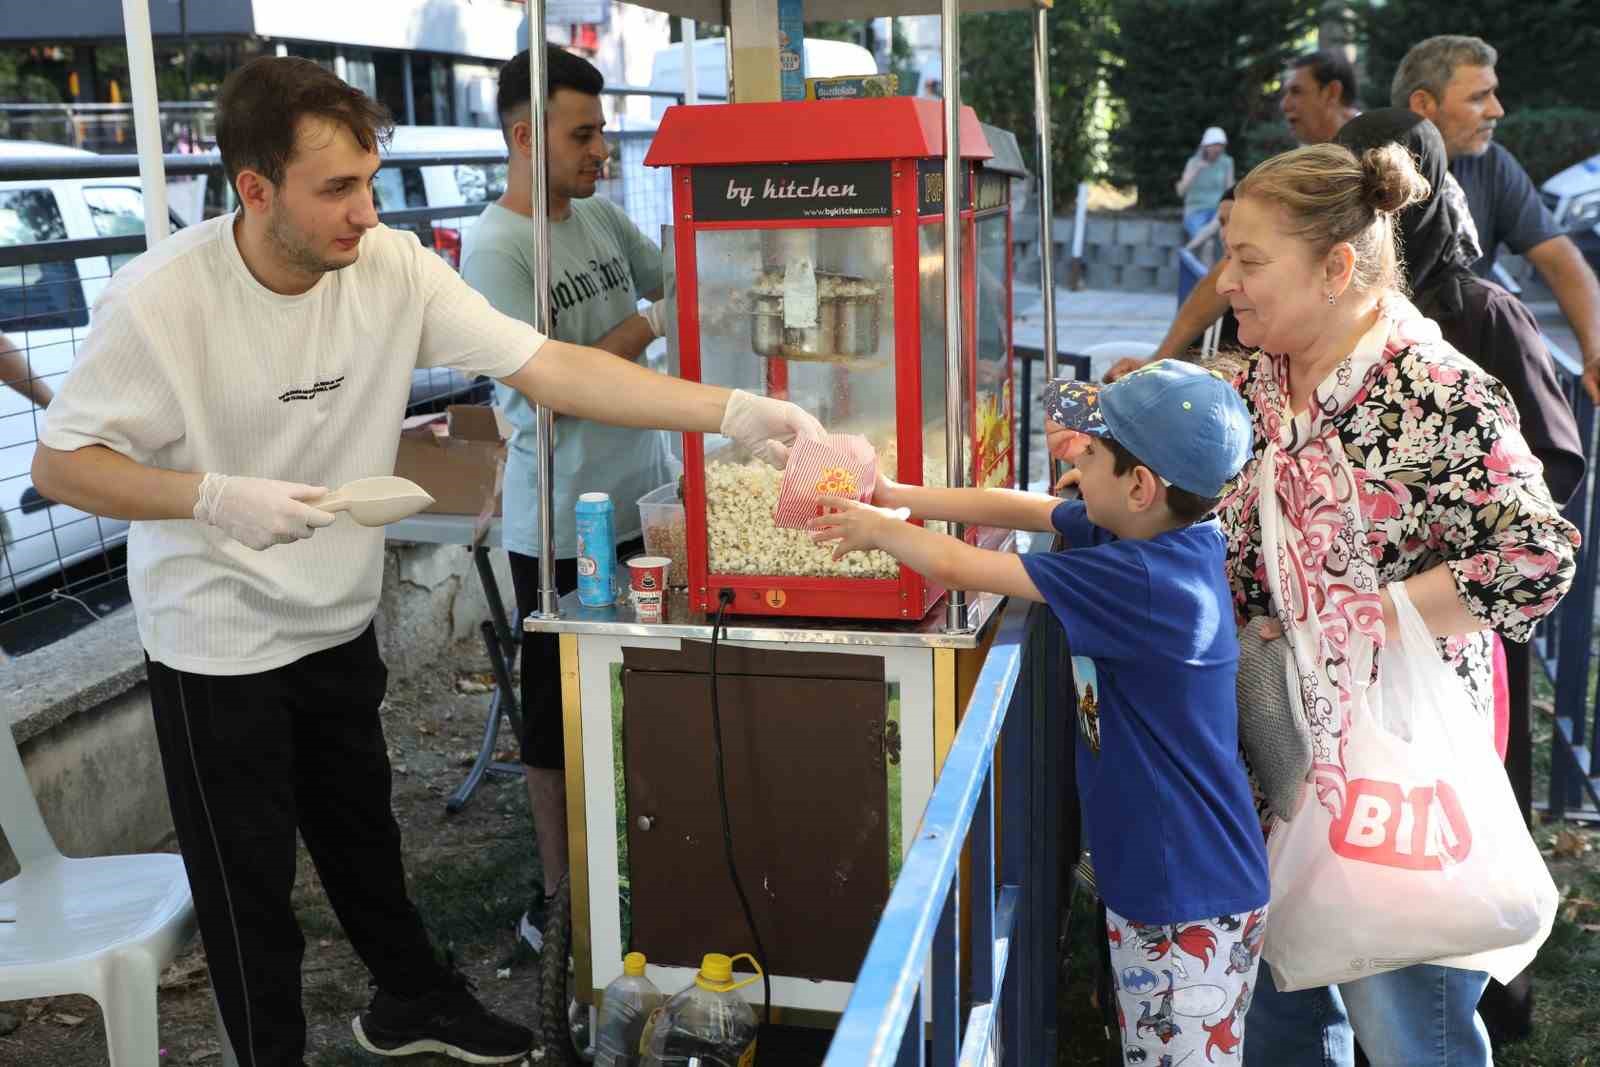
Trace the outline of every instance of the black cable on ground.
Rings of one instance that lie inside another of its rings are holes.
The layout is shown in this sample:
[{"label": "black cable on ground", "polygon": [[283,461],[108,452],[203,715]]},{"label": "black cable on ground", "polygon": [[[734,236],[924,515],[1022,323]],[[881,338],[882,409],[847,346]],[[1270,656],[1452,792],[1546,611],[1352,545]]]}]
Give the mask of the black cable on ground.
[{"label": "black cable on ground", "polygon": [[763,1021],[770,1026],[771,992],[768,959],[755,922],[750,904],[736,867],[730,814],[727,796],[724,753],[720,712],[717,659],[720,636],[724,629],[724,614],[734,595],[732,590],[724,589],[719,592],[718,607],[713,626],[710,673],[712,718],[715,764],[726,862],[730,876],[756,949],[756,956],[761,966],[764,1002]]}]

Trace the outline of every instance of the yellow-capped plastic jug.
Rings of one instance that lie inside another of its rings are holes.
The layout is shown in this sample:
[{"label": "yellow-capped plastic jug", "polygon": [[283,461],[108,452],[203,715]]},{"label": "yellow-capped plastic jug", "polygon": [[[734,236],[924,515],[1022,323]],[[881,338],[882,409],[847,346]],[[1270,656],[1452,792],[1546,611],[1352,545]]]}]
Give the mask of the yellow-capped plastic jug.
[{"label": "yellow-capped plastic jug", "polygon": [[[671,998],[647,1028],[648,1052],[643,1062],[648,1067],[687,1067],[692,1062],[705,1067],[751,1067],[755,1062],[757,1023],[754,1010],[738,991],[762,977],[761,967],[749,953],[732,956],[708,952],[692,984]],[[734,980],[733,962],[746,958],[757,972],[754,976]]]}]

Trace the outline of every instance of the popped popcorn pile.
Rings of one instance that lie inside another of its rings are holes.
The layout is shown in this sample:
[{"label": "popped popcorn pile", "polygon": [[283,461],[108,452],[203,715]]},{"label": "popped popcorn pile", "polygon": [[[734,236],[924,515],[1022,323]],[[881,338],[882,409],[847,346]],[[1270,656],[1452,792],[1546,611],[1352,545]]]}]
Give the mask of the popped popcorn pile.
[{"label": "popped popcorn pile", "polygon": [[706,466],[707,514],[709,566],[712,573],[725,574],[892,579],[898,576],[899,564],[882,551],[850,554],[838,562],[831,559],[833,547],[813,545],[805,530],[778,529],[773,522],[783,472],[753,460],[741,463],[712,460]]}]

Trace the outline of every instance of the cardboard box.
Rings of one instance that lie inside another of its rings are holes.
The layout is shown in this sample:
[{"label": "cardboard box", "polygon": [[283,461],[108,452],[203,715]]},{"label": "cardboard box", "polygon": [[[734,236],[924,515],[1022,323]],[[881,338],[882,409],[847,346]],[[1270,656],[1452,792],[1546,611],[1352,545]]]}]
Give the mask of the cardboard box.
[{"label": "cardboard box", "polygon": [[871,75],[805,79],[805,100],[827,100],[892,97],[898,94],[898,76],[894,74]]},{"label": "cardboard box", "polygon": [[444,416],[430,416],[403,422],[394,474],[414,481],[436,498],[427,513],[482,515],[501,515],[500,493],[509,433],[496,409],[473,405],[451,405]]}]

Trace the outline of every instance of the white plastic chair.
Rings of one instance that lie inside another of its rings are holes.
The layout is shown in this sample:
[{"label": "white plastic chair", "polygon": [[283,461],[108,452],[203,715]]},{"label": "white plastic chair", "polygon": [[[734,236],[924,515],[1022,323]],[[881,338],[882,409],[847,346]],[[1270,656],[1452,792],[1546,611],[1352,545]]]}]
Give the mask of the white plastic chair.
[{"label": "white plastic chair", "polygon": [[[20,866],[20,874],[0,885],[0,1001],[74,994],[90,996],[102,1007],[111,1067],[153,1067],[158,1063],[157,986],[159,974],[189,942],[197,927],[184,865],[178,855],[150,854],[78,859],[62,857],[44,824],[8,724],[0,724],[0,827]],[[219,1023],[225,1065],[234,1067],[236,1060]]]},{"label": "white plastic chair", "polygon": [[1121,359],[1130,357],[1147,361],[1156,351],[1157,345],[1153,343],[1127,340],[1104,342],[1089,346],[1081,350],[1080,354],[1089,358],[1089,369],[1090,381],[1098,383],[1115,363]]}]

